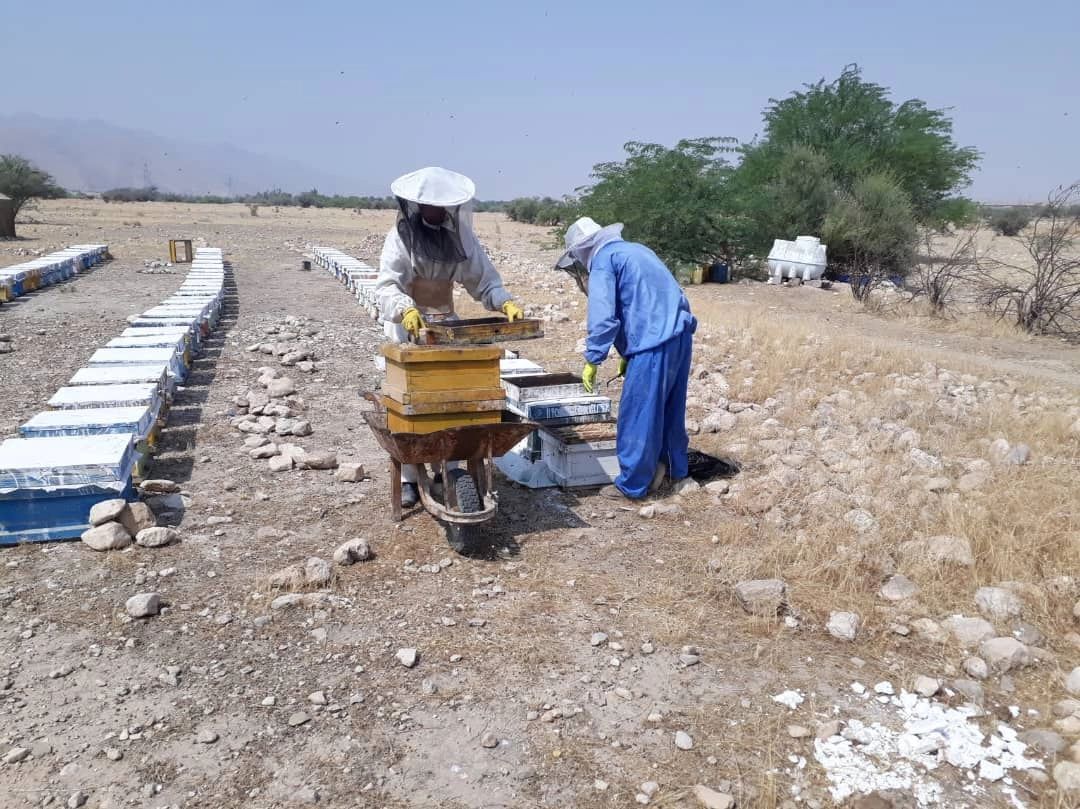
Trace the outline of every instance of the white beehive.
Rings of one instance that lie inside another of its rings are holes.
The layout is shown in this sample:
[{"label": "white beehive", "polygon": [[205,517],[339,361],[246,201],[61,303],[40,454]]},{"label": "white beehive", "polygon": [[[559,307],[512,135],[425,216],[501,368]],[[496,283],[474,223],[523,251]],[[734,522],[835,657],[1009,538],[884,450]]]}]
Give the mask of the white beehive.
[{"label": "white beehive", "polygon": [[798,236],[795,241],[776,239],[768,257],[769,275],[769,283],[779,283],[786,278],[798,279],[804,282],[821,279],[826,267],[826,245],[822,244],[818,238],[810,236]]}]

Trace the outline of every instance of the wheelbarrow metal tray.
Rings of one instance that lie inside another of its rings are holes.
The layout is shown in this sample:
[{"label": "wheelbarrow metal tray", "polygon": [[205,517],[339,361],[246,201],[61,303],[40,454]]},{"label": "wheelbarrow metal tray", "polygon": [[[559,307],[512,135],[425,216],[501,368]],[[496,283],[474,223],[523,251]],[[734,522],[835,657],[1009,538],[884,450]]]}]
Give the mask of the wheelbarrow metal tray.
[{"label": "wheelbarrow metal tray", "polygon": [[479,345],[543,337],[542,321],[538,319],[520,319],[512,322],[502,317],[482,318],[428,322],[420,334],[420,342],[432,345],[472,344]]},{"label": "wheelbarrow metal tray", "polygon": [[502,380],[502,385],[506,392],[508,398],[522,404],[534,401],[565,399],[577,399],[587,396],[580,377],[567,373],[551,373],[513,377]]},{"label": "wheelbarrow metal tray", "polygon": [[385,412],[369,411],[362,414],[381,445],[396,461],[405,464],[435,463],[445,460],[469,460],[490,456],[495,458],[504,454],[531,432],[538,428],[537,424],[521,420],[511,414],[503,413],[501,423],[461,426],[423,434],[394,432],[389,429]]}]

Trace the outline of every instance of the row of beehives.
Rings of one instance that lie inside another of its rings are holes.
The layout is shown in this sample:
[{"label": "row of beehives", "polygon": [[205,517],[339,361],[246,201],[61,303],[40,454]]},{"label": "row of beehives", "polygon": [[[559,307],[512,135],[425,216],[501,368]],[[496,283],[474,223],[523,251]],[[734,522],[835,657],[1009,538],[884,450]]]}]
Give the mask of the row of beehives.
[{"label": "row of beehives", "polygon": [[32,260],[0,269],[0,303],[11,301],[29,292],[61,282],[105,260],[108,255],[108,246],[104,244],[96,245],[75,245]]},{"label": "row of beehives", "polygon": [[312,250],[316,264],[329,272],[345,284],[346,288],[354,295],[372,318],[378,318],[378,306],[375,290],[378,273],[377,269],[362,261],[333,248],[314,246]]},{"label": "row of beehives", "polygon": [[194,355],[217,322],[223,305],[226,271],[220,248],[197,249],[190,272],[177,292],[159,305],[128,319],[129,327],[90,356],[89,363],[49,400],[47,409],[19,427],[20,437],[6,440],[0,447],[0,545],[77,537],[88,527],[90,507],[106,498],[134,498],[134,482],[142,475],[144,461],[153,449],[176,386],[186,379]]}]

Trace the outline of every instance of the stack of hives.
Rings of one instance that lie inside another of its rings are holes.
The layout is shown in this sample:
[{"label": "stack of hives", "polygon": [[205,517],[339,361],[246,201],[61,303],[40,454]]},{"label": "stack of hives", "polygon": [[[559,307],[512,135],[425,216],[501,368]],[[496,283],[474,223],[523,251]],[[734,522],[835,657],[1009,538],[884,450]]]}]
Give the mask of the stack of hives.
[{"label": "stack of hives", "polygon": [[0,303],[10,301],[26,293],[64,281],[104,260],[108,254],[108,245],[77,245],[25,262],[0,269]]},{"label": "stack of hives", "polygon": [[500,423],[505,405],[504,392],[500,384],[500,360],[504,350],[494,346],[419,346],[407,344],[384,344],[380,352],[386,361],[386,377],[382,388],[383,402],[387,410],[387,425],[391,432],[428,433],[452,427]]},{"label": "stack of hives", "polygon": [[174,386],[185,378],[200,342],[218,320],[225,289],[226,272],[220,249],[205,248],[198,250],[191,270],[178,292],[158,306],[128,320],[132,326],[91,356],[90,362],[49,400],[49,408],[18,428],[21,437],[0,444],[0,544],[68,538],[80,535],[88,526],[90,507],[105,499],[134,497],[133,479],[139,477],[142,459],[153,449]]}]

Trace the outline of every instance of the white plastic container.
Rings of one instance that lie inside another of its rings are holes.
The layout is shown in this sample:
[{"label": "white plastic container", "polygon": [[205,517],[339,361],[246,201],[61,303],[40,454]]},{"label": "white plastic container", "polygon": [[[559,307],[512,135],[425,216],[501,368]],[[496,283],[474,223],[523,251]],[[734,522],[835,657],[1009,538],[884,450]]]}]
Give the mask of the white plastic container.
[{"label": "white plastic container", "polygon": [[767,259],[770,275],[768,283],[779,284],[784,279],[798,279],[804,282],[818,280],[822,277],[827,264],[826,247],[818,238],[810,236],[798,236],[795,241],[776,239]]},{"label": "white plastic container", "polygon": [[546,463],[552,477],[559,486],[565,488],[599,486],[610,484],[620,472],[615,440],[588,441],[577,443],[564,443],[546,431],[541,431],[542,460]]}]

